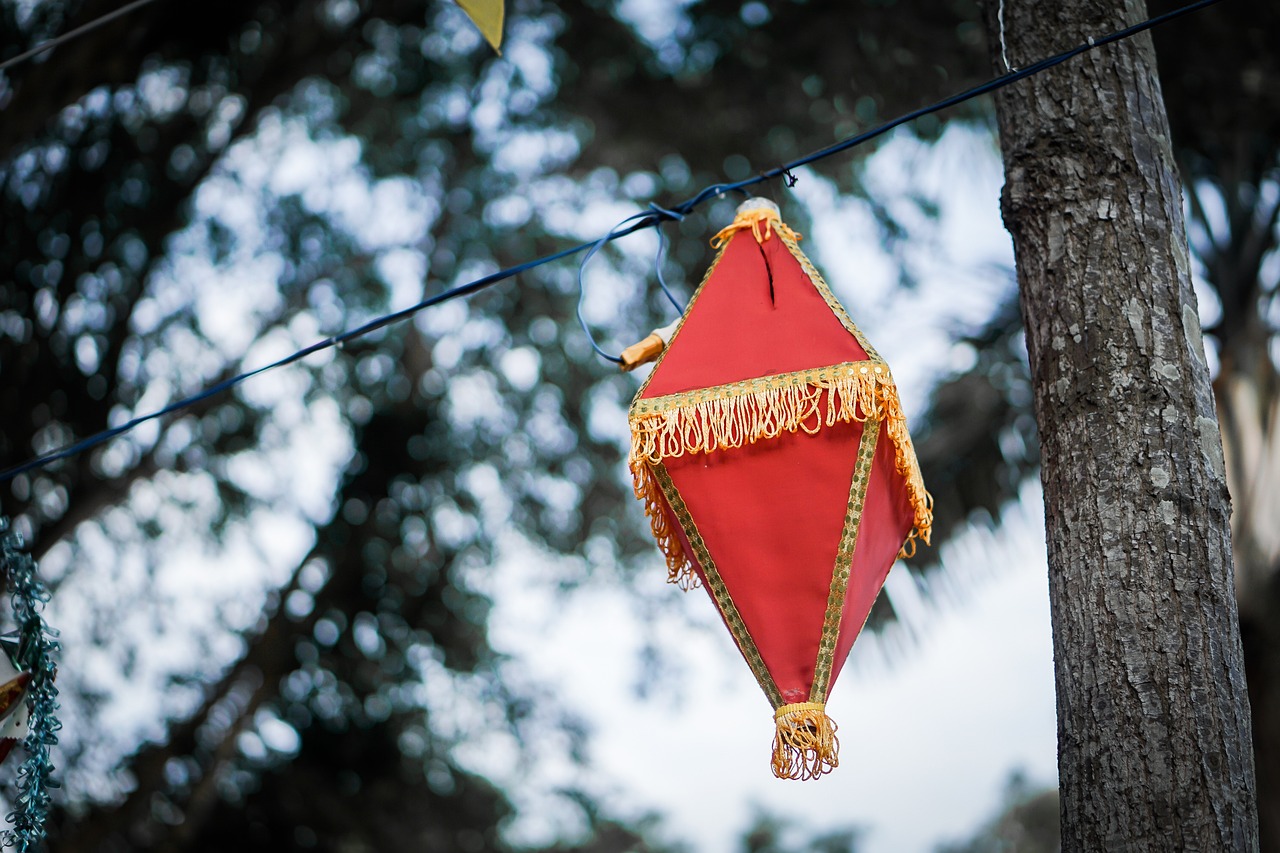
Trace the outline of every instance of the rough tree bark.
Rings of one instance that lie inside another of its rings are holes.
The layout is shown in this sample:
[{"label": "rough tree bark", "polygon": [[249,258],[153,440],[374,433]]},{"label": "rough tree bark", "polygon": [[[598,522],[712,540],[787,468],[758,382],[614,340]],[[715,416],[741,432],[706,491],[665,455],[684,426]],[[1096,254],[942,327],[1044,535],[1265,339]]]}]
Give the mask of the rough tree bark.
[{"label": "rough tree bark", "polygon": [[[1258,841],[1249,709],[1233,588],[1230,513],[1222,449],[1191,281],[1179,186],[1150,38],[1142,36],[1093,52],[999,93],[997,107],[1006,178],[1001,208],[1014,242],[1041,441],[1056,675],[1063,850],[1256,850]],[[1142,2],[1003,0],[1007,58],[1016,67],[1147,17]],[[986,9],[990,33],[1000,33],[995,1]],[[991,53],[1000,62],[998,35]]]}]

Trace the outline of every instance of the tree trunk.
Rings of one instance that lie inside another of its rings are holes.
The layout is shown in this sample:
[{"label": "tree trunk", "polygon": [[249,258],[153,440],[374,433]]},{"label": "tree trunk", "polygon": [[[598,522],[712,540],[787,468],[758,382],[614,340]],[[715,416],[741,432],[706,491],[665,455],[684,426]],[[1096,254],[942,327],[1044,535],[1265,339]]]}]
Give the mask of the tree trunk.
[{"label": "tree trunk", "polygon": [[[1095,51],[1000,92],[996,101],[1007,180],[1001,206],[1014,242],[1041,441],[1057,691],[1063,850],[1256,850],[1258,842],[1250,720],[1232,579],[1230,512],[1221,444],[1191,281],[1180,194],[1150,39],[1142,36]],[[1143,18],[1143,3],[1004,1],[1003,17],[1008,60],[1017,67]],[[994,58],[1002,65],[996,3],[987,8]]]}]

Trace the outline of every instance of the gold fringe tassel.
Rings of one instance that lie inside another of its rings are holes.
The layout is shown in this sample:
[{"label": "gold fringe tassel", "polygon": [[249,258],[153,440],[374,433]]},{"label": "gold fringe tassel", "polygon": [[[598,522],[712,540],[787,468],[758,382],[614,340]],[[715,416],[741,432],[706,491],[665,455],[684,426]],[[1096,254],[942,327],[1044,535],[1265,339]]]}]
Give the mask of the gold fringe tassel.
[{"label": "gold fringe tassel", "polygon": [[634,495],[643,502],[646,515],[649,520],[652,534],[664,556],[668,571],[668,582],[676,585],[685,591],[699,587],[700,581],[671,523],[661,489],[649,466],[631,461]]},{"label": "gold fringe tassel", "polygon": [[635,494],[644,504],[654,536],[666,558],[669,581],[687,590],[700,584],[670,521],[659,486],[650,467],[689,453],[705,453],[736,448],[799,430],[815,435],[823,426],[852,422],[884,421],[895,447],[897,471],[904,477],[914,516],[913,527],[898,556],[905,558],[914,556],[917,539],[929,544],[932,522],[932,499],[926,490],[893,380],[886,365],[868,362],[812,371],[814,376],[732,395],[732,385],[721,395],[691,393],[699,398],[666,410],[631,416],[632,442],[629,459]]},{"label": "gold fringe tassel", "polygon": [[776,229],[780,235],[785,235],[795,242],[799,242],[803,236],[793,230],[781,220],[779,212],[775,209],[767,207],[758,207],[743,211],[739,211],[732,223],[719,231],[710,241],[711,247],[718,250],[728,243],[729,239],[740,230],[750,229],[757,243],[762,244],[772,236],[772,230]]},{"label": "gold fringe tassel", "polygon": [[818,778],[838,767],[839,742],[836,736],[837,726],[825,712],[825,704],[808,702],[783,705],[775,711],[776,730],[771,764],[774,775],[781,779],[806,780]]}]

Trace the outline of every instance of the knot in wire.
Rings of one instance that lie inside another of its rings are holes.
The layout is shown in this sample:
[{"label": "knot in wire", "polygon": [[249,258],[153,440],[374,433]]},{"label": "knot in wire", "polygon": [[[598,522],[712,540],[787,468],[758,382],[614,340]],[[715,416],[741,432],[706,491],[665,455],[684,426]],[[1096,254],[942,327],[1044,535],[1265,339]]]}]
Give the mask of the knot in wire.
[{"label": "knot in wire", "polygon": [[648,206],[649,210],[655,215],[655,224],[660,226],[664,220],[682,221],[686,218],[687,214],[678,210],[665,208],[654,202],[650,202]]}]

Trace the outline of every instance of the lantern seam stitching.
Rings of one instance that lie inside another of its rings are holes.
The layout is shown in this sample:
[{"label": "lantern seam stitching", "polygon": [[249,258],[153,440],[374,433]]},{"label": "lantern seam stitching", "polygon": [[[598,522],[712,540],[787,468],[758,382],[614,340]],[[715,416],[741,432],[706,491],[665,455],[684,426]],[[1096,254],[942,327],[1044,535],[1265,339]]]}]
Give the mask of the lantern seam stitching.
[{"label": "lantern seam stitching", "polygon": [[[640,474],[635,462],[630,461],[633,478],[633,493],[643,504],[652,532],[663,554],[668,571],[668,581],[686,591],[699,586],[699,581],[682,546],[669,525],[662,503],[661,492],[652,472],[646,465]],[[669,340],[657,357],[654,368],[642,382],[632,403],[640,399],[657,373],[704,288],[725,255],[725,247],[720,247],[677,322]]]},{"label": "lantern seam stitching", "polygon": [[698,285],[693,292],[682,315],[679,319],[667,344],[659,354],[655,362],[653,370],[646,376],[637,392],[635,399],[639,400],[649,386],[675,342],[687,318],[691,313],[699,297],[708,281],[723,259],[727,246],[722,246],[717,252]]},{"label": "lantern seam stitching", "polygon": [[829,690],[841,628],[855,550],[882,421],[869,418],[864,424],[859,443],[857,458],[851,481],[848,501],[835,561],[810,693],[810,702],[824,703]]}]

